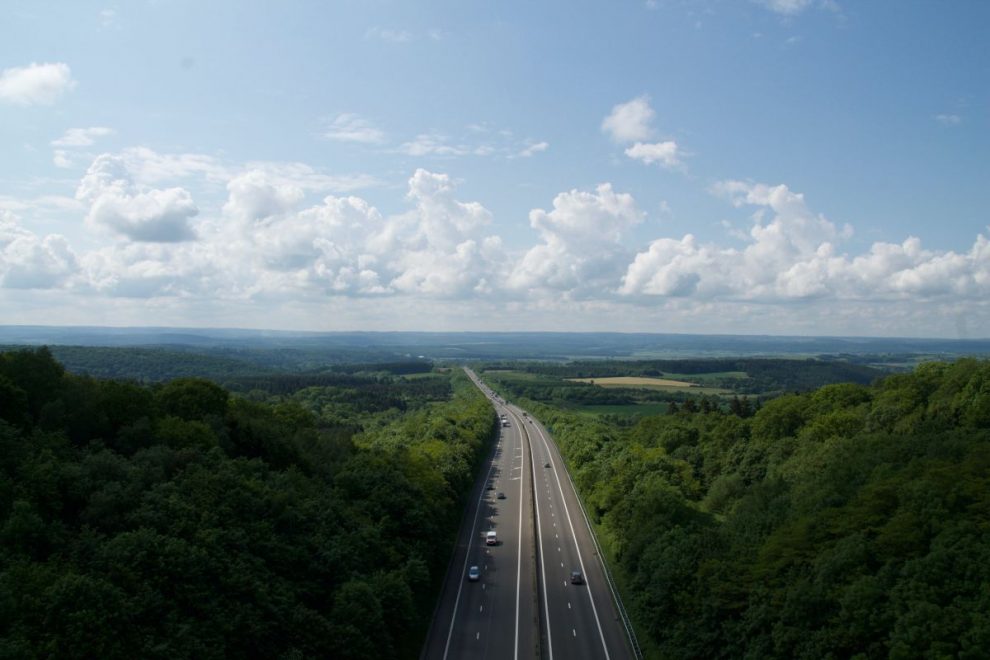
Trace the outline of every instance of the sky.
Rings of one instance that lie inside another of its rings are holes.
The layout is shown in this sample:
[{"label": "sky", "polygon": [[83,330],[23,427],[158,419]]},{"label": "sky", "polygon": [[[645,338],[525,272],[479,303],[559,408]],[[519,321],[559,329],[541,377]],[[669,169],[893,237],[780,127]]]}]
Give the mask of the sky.
[{"label": "sky", "polygon": [[990,2],[854,2],[847,0],[446,1],[359,0],[277,2],[156,0],[121,2],[5,2],[0,10],[0,324],[221,327],[303,330],[527,330],[990,338]]}]

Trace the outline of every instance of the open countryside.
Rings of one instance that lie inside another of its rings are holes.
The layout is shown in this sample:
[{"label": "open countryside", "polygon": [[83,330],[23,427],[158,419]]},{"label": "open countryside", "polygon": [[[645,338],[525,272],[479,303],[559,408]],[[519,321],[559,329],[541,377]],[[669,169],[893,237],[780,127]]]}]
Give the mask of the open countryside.
[{"label": "open countryside", "polygon": [[660,378],[638,377],[628,376],[624,377],[584,378],[566,379],[573,382],[582,382],[603,387],[629,387],[682,388],[697,387],[695,383]]}]

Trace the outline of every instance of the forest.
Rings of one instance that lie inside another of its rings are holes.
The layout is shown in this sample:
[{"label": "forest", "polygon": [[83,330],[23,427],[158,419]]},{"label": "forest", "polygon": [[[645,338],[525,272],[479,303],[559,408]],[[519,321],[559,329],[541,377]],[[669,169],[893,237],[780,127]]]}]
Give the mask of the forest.
[{"label": "forest", "polygon": [[132,658],[313,657],[356,658],[404,658],[418,655],[446,567],[468,488],[493,436],[492,408],[459,370],[416,377],[339,373],[332,382],[256,383],[239,395],[201,378],[182,378],[150,385],[69,374],[46,348],[0,353],[0,657]]},{"label": "forest", "polygon": [[986,658],[990,649],[990,362],[964,358],[953,363],[924,363],[910,373],[891,375],[873,385],[835,384],[770,400],[755,412],[692,408],[642,419],[628,428],[531,401],[516,400],[536,413],[552,430],[596,527],[649,658],[765,658]]}]

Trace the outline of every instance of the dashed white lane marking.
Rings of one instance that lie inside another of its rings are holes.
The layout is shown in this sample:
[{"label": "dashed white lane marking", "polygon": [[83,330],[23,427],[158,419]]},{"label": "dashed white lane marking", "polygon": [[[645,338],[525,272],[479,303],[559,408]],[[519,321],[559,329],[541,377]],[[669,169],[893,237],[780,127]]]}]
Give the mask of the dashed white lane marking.
[{"label": "dashed white lane marking", "polygon": [[479,608],[479,612],[483,612],[483,605],[480,605]]},{"label": "dashed white lane marking", "polygon": [[567,603],[568,609],[572,609],[571,603],[569,602]]},{"label": "dashed white lane marking", "polygon": [[480,632],[477,632],[476,635],[476,641],[480,639]]},{"label": "dashed white lane marking", "polygon": [[[561,565],[562,568],[564,565],[562,561],[560,565]],[[566,580],[565,583],[566,585]]]},{"label": "dashed white lane marking", "polygon": [[574,629],[572,629],[572,633],[575,638],[576,636],[576,630]]}]

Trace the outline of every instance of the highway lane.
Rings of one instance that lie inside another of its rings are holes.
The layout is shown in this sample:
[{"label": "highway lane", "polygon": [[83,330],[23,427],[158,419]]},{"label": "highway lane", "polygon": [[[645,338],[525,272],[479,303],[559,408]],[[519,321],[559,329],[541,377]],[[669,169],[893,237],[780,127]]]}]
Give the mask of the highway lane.
[{"label": "highway lane", "polygon": [[[529,450],[525,434],[519,425],[510,423],[509,427],[500,429],[499,437],[487,465],[476,482],[460,531],[457,548],[449,566],[441,598],[421,657],[430,659],[479,658],[534,658],[539,654],[539,621],[536,609],[536,585],[532,512],[532,492]],[[477,582],[467,581],[468,567],[478,565],[481,575]],[[485,545],[485,533],[494,529],[499,540],[496,546]],[[496,404],[497,414],[505,411]],[[505,499],[497,498],[500,492],[505,494]]]},{"label": "highway lane", "polygon": [[[632,657],[627,638],[609,589],[601,559],[596,550],[589,524],[584,515],[560,454],[545,428],[536,420],[525,418],[530,433],[535,465],[534,488],[541,525],[539,535],[542,540],[546,590],[546,604],[543,612],[548,630],[547,658],[600,658],[623,659]],[[582,572],[583,584],[572,584],[570,577],[573,570]]]},{"label": "highway lane", "polygon": [[[455,552],[422,658],[604,658],[620,660],[633,657],[623,625],[620,621],[590,529],[557,448],[545,427],[520,408],[505,403],[470,371],[465,371],[494,404],[497,414],[506,414],[510,426],[503,429],[488,467],[478,479]],[[494,525],[501,544],[490,548],[484,545],[483,533]],[[475,563],[483,569],[478,583],[465,582],[467,567]],[[571,584],[571,571],[582,571],[583,584]],[[500,490],[508,496],[504,501],[495,496]]]}]

